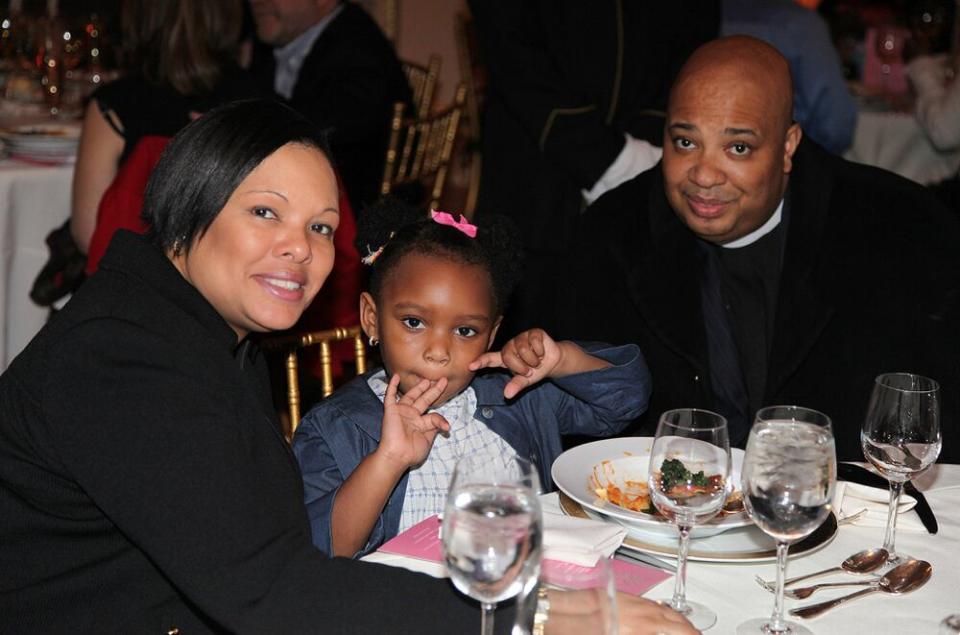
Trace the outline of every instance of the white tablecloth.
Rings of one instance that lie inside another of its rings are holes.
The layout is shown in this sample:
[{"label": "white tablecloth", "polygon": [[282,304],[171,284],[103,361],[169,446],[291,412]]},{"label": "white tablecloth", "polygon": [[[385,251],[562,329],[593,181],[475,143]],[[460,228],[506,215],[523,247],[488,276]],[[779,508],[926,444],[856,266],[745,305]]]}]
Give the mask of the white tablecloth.
[{"label": "white tablecloth", "polygon": [[0,162],[0,257],[0,329],[0,371],[6,368],[12,360],[26,345],[45,323],[50,310],[34,304],[28,296],[35,277],[48,260],[49,254],[44,239],[50,231],[63,223],[69,216],[73,165],[53,167],[31,165],[7,159]]},{"label": "white tablecloth", "polygon": [[912,114],[896,112],[877,112],[866,110],[859,112],[857,125],[851,147],[844,155],[848,160],[884,168],[922,184],[934,183],[957,174],[960,163],[960,150],[941,152],[934,148]]},{"label": "white tablecloth", "polygon": [[[923,532],[897,532],[897,550],[933,563],[933,576],[926,586],[906,596],[892,597],[878,593],[834,609],[820,617],[802,622],[819,635],[857,633],[904,635],[936,635],[939,622],[949,613],[960,613],[960,465],[937,465],[917,481],[918,488],[924,491],[939,523],[939,533],[933,536]],[[769,616],[773,606],[773,595],[759,587],[754,581],[755,574],[772,580],[775,573],[774,564],[723,564],[690,562],[688,568],[688,598],[708,605],[718,613],[718,623],[707,632],[721,634],[734,633],[737,625],[748,618]],[[832,543],[819,551],[790,561],[787,577],[838,565],[847,556],[868,547],[881,546],[883,529],[842,525]],[[443,575],[442,566],[393,555],[374,553],[365,559],[439,576]],[[856,588],[818,593],[803,601],[786,599],[786,609],[853,592]],[[674,582],[672,577],[646,593],[646,597],[665,598],[671,596]],[[556,493],[543,496],[543,505],[558,508]],[[814,581],[833,581],[843,578],[838,576]]]}]

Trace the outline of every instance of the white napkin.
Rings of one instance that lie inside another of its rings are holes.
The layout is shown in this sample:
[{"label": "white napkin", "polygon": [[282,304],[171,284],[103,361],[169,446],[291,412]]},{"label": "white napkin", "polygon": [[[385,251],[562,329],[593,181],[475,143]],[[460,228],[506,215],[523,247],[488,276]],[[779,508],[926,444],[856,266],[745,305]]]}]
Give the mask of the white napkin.
[{"label": "white napkin", "polygon": [[[838,481],[836,486],[833,504],[839,519],[857,513],[861,510],[866,508],[868,512],[852,523],[857,526],[868,527],[886,527],[890,491],[843,481]],[[917,531],[921,532],[926,531],[916,513],[909,513],[916,506],[916,501],[913,497],[906,494],[901,494],[898,511],[897,530]]]},{"label": "white napkin", "polygon": [[601,557],[609,557],[622,543],[628,532],[625,528],[614,523],[573,517],[544,510],[543,515],[544,534],[543,538],[544,550],[542,558],[561,561],[592,568]]}]

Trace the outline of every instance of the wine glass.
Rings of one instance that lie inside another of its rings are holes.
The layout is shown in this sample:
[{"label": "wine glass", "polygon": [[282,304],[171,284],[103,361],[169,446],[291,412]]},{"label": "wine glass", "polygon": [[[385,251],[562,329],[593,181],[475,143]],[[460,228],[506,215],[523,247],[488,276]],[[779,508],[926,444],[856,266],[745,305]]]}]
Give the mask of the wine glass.
[{"label": "wine glass", "polygon": [[676,525],[679,536],[678,561],[674,592],[671,599],[663,602],[684,616],[699,630],[707,629],[716,622],[716,613],[703,605],[686,601],[686,565],[691,531],[695,525],[709,520],[719,512],[732,489],[729,477],[731,467],[729,443],[726,419],[720,415],[706,410],[692,409],[677,409],[662,413],[651,451],[648,483],[653,505]]},{"label": "wine glass", "polygon": [[888,553],[888,562],[891,566],[906,561],[910,557],[895,552],[896,523],[899,501],[905,482],[934,463],[941,449],[941,436],[939,422],[939,384],[930,378],[908,373],[891,373],[878,376],[875,380],[861,434],[861,442],[865,458],[890,482],[890,499],[884,543],[884,547]]},{"label": "wine glass", "polygon": [[902,29],[894,25],[883,25],[876,31],[875,48],[878,58],[881,63],[882,88],[885,93],[890,90],[890,79],[893,64],[902,59],[902,52],[904,45],[904,38]]},{"label": "wine glass", "polygon": [[445,504],[442,526],[442,541],[445,564],[456,589],[481,602],[482,614],[481,630],[484,635],[493,633],[493,613],[497,602],[511,598],[534,584],[539,573],[542,536],[542,515],[538,497],[540,486],[535,466],[523,458],[481,453],[461,458],[456,464]]},{"label": "wine glass", "polygon": [[777,541],[777,564],[775,606],[771,619],[757,618],[739,624],[737,635],[769,634],[812,635],[809,629],[783,619],[783,592],[789,544],[813,532],[829,515],[836,482],[836,454],[830,419],[822,412],[797,406],[771,406],[758,411],[748,441],[741,472],[741,483],[746,510],[751,518],[762,531]]}]

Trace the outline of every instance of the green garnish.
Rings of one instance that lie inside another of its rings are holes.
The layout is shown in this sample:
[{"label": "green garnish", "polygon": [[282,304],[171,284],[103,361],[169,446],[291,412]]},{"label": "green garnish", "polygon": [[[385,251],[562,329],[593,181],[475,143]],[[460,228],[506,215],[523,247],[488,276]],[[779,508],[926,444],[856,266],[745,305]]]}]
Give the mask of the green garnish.
[{"label": "green garnish", "polygon": [[666,459],[661,466],[661,473],[660,477],[661,485],[663,491],[668,491],[676,485],[710,486],[710,480],[702,470],[695,474],[689,471],[681,461],[676,459]]}]

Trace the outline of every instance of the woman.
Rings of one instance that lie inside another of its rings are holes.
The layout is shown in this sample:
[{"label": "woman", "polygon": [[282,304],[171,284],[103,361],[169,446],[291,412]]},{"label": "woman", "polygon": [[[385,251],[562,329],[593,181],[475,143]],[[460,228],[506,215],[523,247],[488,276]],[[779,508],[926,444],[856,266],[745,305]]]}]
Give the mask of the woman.
[{"label": "woman", "polygon": [[124,0],[121,15],[127,75],[98,89],[92,96],[85,113],[75,171],[70,229],[75,242],[83,253],[87,253],[97,219],[97,209],[103,195],[117,173],[118,168],[131,154],[141,139],[154,136],[171,137],[198,114],[218,104],[258,94],[254,83],[239,69],[237,58],[243,15],[242,0]]},{"label": "woman", "polygon": [[[0,633],[124,632],[128,633],[473,632],[479,624],[477,609],[456,596],[447,583],[399,570],[343,559],[326,560],[312,547],[298,470],[270,405],[262,361],[247,335],[291,327],[324,282],[333,262],[332,235],[338,223],[336,180],[322,138],[306,120],[279,103],[247,100],[216,109],[189,125],[169,143],[148,184],[144,213],[152,231],[145,237],[119,231],[96,273],[0,377],[0,613]],[[649,631],[691,633],[684,624],[661,617],[662,608],[644,602],[644,616],[656,618]]]}]

